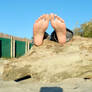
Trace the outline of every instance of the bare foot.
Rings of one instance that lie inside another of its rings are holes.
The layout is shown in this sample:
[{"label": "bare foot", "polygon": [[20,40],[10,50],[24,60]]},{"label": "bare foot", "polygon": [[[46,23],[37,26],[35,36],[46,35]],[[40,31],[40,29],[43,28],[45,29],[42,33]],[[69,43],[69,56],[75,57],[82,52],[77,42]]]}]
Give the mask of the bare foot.
[{"label": "bare foot", "polygon": [[39,18],[38,19],[35,23],[33,27],[33,36],[34,44],[38,46],[41,45],[43,41],[44,33],[48,27],[49,23],[49,15],[47,14],[45,14]]},{"label": "bare foot", "polygon": [[52,27],[55,29],[59,43],[63,45],[66,41],[66,27],[63,19],[53,14],[50,14],[50,19]]}]

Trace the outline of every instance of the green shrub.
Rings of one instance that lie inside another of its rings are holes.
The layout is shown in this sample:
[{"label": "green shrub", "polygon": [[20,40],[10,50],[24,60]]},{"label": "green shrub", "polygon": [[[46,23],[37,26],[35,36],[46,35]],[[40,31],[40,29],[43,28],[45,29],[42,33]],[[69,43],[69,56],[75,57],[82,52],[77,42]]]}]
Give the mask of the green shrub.
[{"label": "green shrub", "polygon": [[92,37],[92,21],[88,22],[84,24],[81,25],[81,29],[83,33],[82,34],[83,37]]},{"label": "green shrub", "polygon": [[90,22],[87,22],[83,24],[82,23],[80,28],[76,28],[73,30],[74,34],[79,36],[86,37],[92,37],[92,21],[88,21]]}]

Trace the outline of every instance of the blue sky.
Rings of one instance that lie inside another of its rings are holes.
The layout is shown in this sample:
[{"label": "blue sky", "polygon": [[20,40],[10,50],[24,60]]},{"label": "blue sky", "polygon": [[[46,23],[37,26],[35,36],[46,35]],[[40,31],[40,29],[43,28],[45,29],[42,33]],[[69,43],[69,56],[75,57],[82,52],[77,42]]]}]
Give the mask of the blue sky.
[{"label": "blue sky", "polygon": [[[33,25],[36,19],[41,16],[41,15],[46,13],[47,14],[54,13],[61,17],[65,20],[66,26],[71,29],[72,29],[77,26],[78,26],[83,23],[89,21],[91,18],[92,20],[92,0],[0,0],[0,32],[16,36],[21,37],[31,38],[33,34]],[[48,33],[50,34],[53,30],[50,24],[47,30]]]}]

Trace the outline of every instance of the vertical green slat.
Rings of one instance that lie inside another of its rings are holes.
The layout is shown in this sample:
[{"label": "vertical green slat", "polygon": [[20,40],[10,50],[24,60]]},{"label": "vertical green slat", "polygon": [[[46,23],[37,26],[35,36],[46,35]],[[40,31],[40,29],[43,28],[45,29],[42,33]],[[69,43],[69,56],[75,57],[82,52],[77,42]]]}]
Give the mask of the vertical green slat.
[{"label": "vertical green slat", "polygon": [[0,58],[2,55],[2,41],[0,37]]},{"label": "vertical green slat", "polygon": [[25,47],[26,43],[25,42],[16,40],[15,43],[15,57],[19,57],[25,54]]},{"label": "vertical green slat", "polygon": [[0,38],[0,57],[6,58],[10,58],[11,56],[11,39],[5,38]]},{"label": "vertical green slat", "polygon": [[29,43],[29,48],[30,50],[33,45],[32,43]]}]

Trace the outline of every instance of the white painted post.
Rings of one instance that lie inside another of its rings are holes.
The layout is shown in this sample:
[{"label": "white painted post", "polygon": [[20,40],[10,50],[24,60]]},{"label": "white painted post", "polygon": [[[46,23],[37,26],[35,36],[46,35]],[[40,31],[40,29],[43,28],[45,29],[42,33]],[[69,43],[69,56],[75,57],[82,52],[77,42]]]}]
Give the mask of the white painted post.
[{"label": "white painted post", "polygon": [[28,52],[29,50],[29,40],[28,42]]},{"label": "white painted post", "polygon": [[26,44],[25,49],[25,53],[27,53],[27,48],[28,50],[27,45],[27,39],[25,42]]},{"label": "white painted post", "polygon": [[[12,36],[10,37],[11,41],[11,53],[10,51],[11,55],[11,59],[13,56],[13,44],[12,40],[13,42],[13,37]],[[7,47],[7,49],[8,49],[8,48]]]},{"label": "white painted post", "polygon": [[15,58],[15,41],[14,36],[12,41],[13,45],[13,58]]}]

